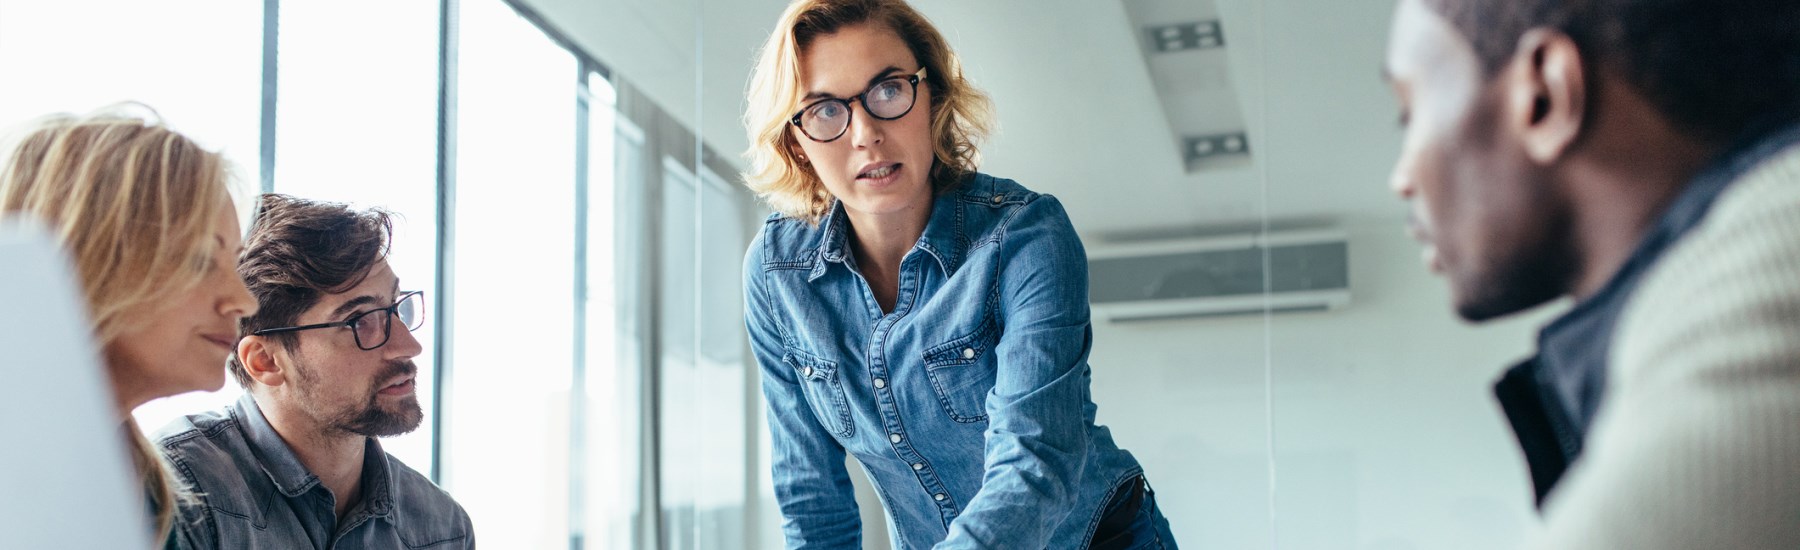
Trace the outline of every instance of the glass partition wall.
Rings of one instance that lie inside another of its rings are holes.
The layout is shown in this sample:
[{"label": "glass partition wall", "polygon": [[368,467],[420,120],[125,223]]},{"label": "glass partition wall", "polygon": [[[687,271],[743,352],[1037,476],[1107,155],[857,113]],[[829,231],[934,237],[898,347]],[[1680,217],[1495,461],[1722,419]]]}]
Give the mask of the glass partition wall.
[{"label": "glass partition wall", "polygon": [[[1272,227],[1301,220],[1323,220],[1333,232],[1309,240],[1343,249],[1336,257],[1298,246],[1271,246],[1271,279],[1292,281],[1344,275],[1347,301],[1325,311],[1275,314],[1268,317],[1268,365],[1272,388],[1275,541],[1281,548],[1347,548],[1389,550],[1438,548],[1503,549],[1517,547],[1537,522],[1525,463],[1491,388],[1504,369],[1531,353],[1536,331],[1552,312],[1543,309],[1479,326],[1470,326],[1454,316],[1445,279],[1432,274],[1420,259],[1421,247],[1405,233],[1409,207],[1389,190],[1390,173],[1400,149],[1399,104],[1380,76],[1393,2],[1324,4],[1292,0],[1261,0],[1256,6],[1265,104],[1255,118],[1261,121],[1268,222]],[[1270,289],[1277,297],[1292,291]]]}]

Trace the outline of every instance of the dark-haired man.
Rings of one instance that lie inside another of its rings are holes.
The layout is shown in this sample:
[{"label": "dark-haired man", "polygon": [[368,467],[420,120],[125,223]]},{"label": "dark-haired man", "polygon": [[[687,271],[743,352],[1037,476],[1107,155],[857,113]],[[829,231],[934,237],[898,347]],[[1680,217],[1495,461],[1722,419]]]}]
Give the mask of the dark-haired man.
[{"label": "dark-haired man", "polygon": [[1427,246],[1426,263],[1449,278],[1457,313],[1474,322],[1503,316],[1565,296],[1576,301],[1571,311],[1542,330],[1537,356],[1509,370],[1495,388],[1527,459],[1547,524],[1535,548],[1800,548],[1800,2],[1781,0],[1401,0],[1393,24],[1385,72],[1400,101],[1406,139],[1391,184],[1413,207],[1413,231]]},{"label": "dark-haired man", "polygon": [[241,320],[238,354],[228,362],[232,375],[247,390],[245,396],[225,410],[178,419],[158,436],[162,449],[195,494],[183,507],[177,530],[183,548],[275,549],[474,548],[469,517],[452,498],[420,474],[384,452],[377,439],[417,429],[423,417],[414,389],[417,368],[411,359],[423,350],[411,333],[422,322],[422,294],[404,291],[385,259],[392,227],[384,211],[354,211],[342,205],[266,194],[237,269],[260,304],[259,314]]}]

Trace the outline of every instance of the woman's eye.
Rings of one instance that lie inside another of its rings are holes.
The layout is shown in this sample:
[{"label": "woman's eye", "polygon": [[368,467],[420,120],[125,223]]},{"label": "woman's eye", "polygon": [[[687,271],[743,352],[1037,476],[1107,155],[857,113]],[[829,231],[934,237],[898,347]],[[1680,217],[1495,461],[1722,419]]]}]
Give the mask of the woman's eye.
[{"label": "woman's eye", "polygon": [[840,106],[835,103],[825,103],[814,109],[814,116],[818,118],[829,120],[841,116],[842,110]]},{"label": "woman's eye", "polygon": [[895,99],[899,94],[899,87],[897,82],[893,81],[889,81],[881,84],[871,91],[870,96],[874,100],[883,102]]}]

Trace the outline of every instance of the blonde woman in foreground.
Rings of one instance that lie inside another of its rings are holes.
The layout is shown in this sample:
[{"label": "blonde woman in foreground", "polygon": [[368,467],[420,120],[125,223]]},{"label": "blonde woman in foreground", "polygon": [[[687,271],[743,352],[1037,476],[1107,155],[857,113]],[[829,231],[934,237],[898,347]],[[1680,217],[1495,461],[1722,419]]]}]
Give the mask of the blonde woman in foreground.
[{"label": "blonde woman in foreground", "polygon": [[153,540],[168,540],[181,488],[176,486],[159,453],[142,434],[130,411],[150,400],[187,392],[219,389],[225,381],[225,359],[235,350],[238,320],[255,312],[258,305],[234,270],[242,239],[228,184],[227,160],[167,127],[140,106],[136,109],[114,108],[84,116],[55,115],[33,122],[7,141],[0,163],[0,220],[24,216],[46,224],[75,265],[95,340],[112,384],[111,393],[152,515]]}]

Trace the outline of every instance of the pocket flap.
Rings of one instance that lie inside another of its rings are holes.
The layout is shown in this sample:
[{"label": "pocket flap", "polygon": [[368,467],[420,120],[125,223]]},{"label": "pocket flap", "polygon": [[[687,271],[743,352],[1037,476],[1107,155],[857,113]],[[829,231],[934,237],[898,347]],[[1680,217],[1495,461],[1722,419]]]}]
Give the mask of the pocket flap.
[{"label": "pocket flap", "polygon": [[970,364],[977,362],[989,352],[994,343],[995,323],[991,317],[987,317],[974,331],[928,349],[923,354],[927,369]]},{"label": "pocket flap", "polygon": [[811,354],[791,348],[787,348],[782,359],[804,377],[819,380],[829,378],[836,373],[837,366],[834,362],[828,361]]}]

